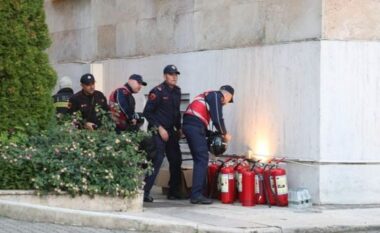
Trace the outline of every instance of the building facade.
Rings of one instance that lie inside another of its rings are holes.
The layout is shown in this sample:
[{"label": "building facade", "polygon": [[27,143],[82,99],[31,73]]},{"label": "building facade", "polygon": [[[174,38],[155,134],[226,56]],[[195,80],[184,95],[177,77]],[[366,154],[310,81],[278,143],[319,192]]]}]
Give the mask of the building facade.
[{"label": "building facade", "polygon": [[225,120],[233,138],[229,146],[229,153],[246,154],[250,149],[254,154],[284,156],[295,162],[287,164],[289,187],[308,187],[316,204],[380,204],[380,177],[374,174],[380,169],[380,40],[380,1],[374,0],[143,0],[45,0],[47,19],[53,43],[48,52],[52,63],[60,76],[70,75],[79,90],[79,78],[83,72],[93,72],[97,80],[97,87],[108,95],[114,88],[123,84],[132,73],[142,74],[149,84],[137,98],[138,111],[142,109],[147,92],[162,81],[162,68],[168,64],[176,64],[181,72],[179,83],[184,93],[188,93],[191,98],[205,90],[216,89],[225,83],[235,87],[236,92],[235,103],[225,108]]}]

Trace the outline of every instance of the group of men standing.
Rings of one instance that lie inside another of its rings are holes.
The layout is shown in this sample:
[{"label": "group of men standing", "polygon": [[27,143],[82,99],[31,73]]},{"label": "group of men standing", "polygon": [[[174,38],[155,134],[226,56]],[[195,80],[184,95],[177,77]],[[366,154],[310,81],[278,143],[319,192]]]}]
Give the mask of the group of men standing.
[{"label": "group of men standing", "polygon": [[[234,89],[228,85],[222,86],[218,91],[207,91],[197,96],[189,105],[184,113],[182,124],[180,111],[181,97],[181,90],[177,85],[178,77],[180,73],[175,65],[167,65],[163,71],[164,81],[149,92],[148,99],[142,114],[148,122],[148,130],[156,129],[157,133],[152,135],[157,151],[152,161],[153,165],[153,172],[145,177],[144,202],[154,202],[150,193],[163,161],[165,154],[168,158],[170,175],[169,188],[167,199],[172,200],[182,199],[179,190],[181,183],[181,172],[182,156],[179,143],[180,138],[186,137],[194,161],[193,180],[190,202],[194,204],[211,204],[212,200],[203,195],[209,157],[206,134],[211,121],[215,128],[222,136],[225,141],[229,141],[231,137],[227,132],[223,119],[222,106],[233,101]],[[91,74],[84,74],[80,79],[82,90],[74,94],[72,90],[66,77],[60,80],[60,91],[53,97],[58,112],[71,114],[75,112],[80,111],[84,120],[81,127],[90,130],[94,130],[101,125],[94,108],[98,104],[104,111],[111,111],[116,124],[116,131],[121,132],[129,129],[136,124],[135,100],[133,94],[138,93],[146,83],[141,75],[135,74],[131,75],[123,87],[119,87],[111,93],[108,104],[105,95],[99,91],[95,90],[95,77]],[[64,101],[68,103],[65,108]]]}]

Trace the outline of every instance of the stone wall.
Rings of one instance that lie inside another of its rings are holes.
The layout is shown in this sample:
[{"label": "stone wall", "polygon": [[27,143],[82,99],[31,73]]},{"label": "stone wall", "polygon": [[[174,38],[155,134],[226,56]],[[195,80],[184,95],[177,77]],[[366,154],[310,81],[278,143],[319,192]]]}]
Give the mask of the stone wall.
[{"label": "stone wall", "polygon": [[380,167],[380,141],[379,105],[380,71],[380,17],[380,1],[376,0],[220,0],[216,1],[194,0],[46,0],[47,20],[53,40],[53,46],[47,51],[60,76],[70,74],[77,82],[82,72],[93,72],[99,81],[98,88],[108,95],[112,89],[123,84],[131,73],[141,73],[149,84],[137,97],[137,110],[142,110],[148,90],[162,81],[162,70],[165,65],[175,63],[181,71],[179,83],[184,93],[189,93],[191,98],[207,89],[215,89],[226,82],[236,88],[236,102],[224,109],[227,127],[233,136],[228,153],[246,153],[250,148],[255,154],[285,156],[298,162],[287,165],[290,187],[308,187],[315,203],[344,204],[357,204],[380,203],[378,178],[370,175]]},{"label": "stone wall", "polygon": [[323,9],[322,13],[323,17],[323,34],[321,38],[331,40],[372,40],[376,41],[380,40],[380,17],[379,13],[380,9],[380,1],[376,0],[323,0]]},{"label": "stone wall", "polygon": [[89,61],[113,58],[124,58],[149,55],[232,48],[237,48],[304,40],[315,40],[321,38],[321,2],[313,0],[223,0],[214,1],[204,0],[64,0],[46,0],[45,6],[48,13],[47,21],[54,42],[49,51],[51,58],[54,62],[83,61]]}]

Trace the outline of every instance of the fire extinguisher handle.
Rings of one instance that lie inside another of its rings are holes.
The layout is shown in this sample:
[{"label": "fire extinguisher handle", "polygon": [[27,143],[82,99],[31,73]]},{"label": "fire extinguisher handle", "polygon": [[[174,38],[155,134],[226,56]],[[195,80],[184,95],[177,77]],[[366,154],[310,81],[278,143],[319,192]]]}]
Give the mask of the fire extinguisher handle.
[{"label": "fire extinguisher handle", "polygon": [[257,161],[253,161],[253,165],[250,167],[250,171],[253,171],[256,166],[258,162],[259,161],[255,162]]}]

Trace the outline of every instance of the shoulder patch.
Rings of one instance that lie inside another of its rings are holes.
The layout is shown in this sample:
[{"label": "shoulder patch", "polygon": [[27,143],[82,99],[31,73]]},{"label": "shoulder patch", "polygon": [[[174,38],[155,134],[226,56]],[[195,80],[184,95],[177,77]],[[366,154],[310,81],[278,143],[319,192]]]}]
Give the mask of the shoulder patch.
[{"label": "shoulder patch", "polygon": [[150,93],[149,96],[149,100],[153,101],[154,100],[157,98],[156,94],[152,93]]},{"label": "shoulder patch", "polygon": [[121,89],[121,91],[122,91],[124,95],[128,95],[129,94],[129,90],[127,89]]}]

